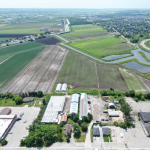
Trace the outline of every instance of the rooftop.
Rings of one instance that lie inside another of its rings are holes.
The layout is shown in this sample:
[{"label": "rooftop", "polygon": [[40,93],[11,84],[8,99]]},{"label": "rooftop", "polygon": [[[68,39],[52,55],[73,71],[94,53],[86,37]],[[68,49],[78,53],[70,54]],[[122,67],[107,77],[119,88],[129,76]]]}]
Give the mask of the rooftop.
[{"label": "rooftop", "polygon": [[9,115],[11,111],[11,109],[9,108],[4,108],[0,113],[0,115]]},{"label": "rooftop", "polygon": [[150,122],[150,112],[140,112],[140,114],[144,122]]},{"label": "rooftop", "polygon": [[72,129],[71,124],[67,124],[66,123],[65,128],[64,134],[67,135],[69,131],[69,133],[70,133]]},{"label": "rooftop", "polygon": [[60,122],[67,122],[67,115],[62,115],[61,118]]},{"label": "rooftop", "polygon": [[27,97],[23,99],[23,102],[30,102],[34,101],[34,98],[32,97]]},{"label": "rooftop", "polygon": [[93,135],[96,136],[100,136],[100,132],[98,127],[93,127]]},{"label": "rooftop", "polygon": [[108,137],[109,133],[109,129],[105,127],[106,128],[102,128],[103,134],[103,135],[107,135]]}]

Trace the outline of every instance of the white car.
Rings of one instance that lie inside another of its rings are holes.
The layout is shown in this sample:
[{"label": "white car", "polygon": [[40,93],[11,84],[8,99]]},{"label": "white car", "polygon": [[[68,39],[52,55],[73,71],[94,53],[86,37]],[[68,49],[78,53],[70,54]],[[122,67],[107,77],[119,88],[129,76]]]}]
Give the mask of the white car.
[{"label": "white car", "polygon": [[9,134],[13,134],[13,132],[9,132]]},{"label": "white car", "polygon": [[26,123],[27,121],[28,120],[24,120],[23,123]]},{"label": "white car", "polygon": [[24,135],[23,138],[26,138],[28,136]]}]

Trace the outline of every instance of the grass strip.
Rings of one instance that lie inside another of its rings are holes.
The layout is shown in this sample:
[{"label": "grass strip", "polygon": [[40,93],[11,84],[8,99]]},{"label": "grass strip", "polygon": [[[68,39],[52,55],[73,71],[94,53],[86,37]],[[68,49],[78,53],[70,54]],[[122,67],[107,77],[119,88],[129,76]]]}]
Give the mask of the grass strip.
[{"label": "grass strip", "polygon": [[141,52],[140,50],[139,53],[147,62],[150,62],[150,59],[144,54],[146,53]]}]

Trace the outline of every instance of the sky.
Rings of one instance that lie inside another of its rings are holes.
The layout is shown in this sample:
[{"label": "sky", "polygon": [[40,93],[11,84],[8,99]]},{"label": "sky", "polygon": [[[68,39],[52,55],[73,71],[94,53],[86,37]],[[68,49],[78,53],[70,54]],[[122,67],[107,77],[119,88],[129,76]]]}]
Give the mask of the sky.
[{"label": "sky", "polygon": [[0,0],[0,8],[146,8],[150,8],[150,0]]}]

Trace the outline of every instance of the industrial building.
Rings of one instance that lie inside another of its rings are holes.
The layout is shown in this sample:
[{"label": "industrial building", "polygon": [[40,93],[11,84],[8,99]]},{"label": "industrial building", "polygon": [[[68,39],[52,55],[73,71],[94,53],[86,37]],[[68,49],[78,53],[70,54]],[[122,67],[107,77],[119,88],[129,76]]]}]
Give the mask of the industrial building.
[{"label": "industrial building", "polygon": [[103,136],[109,136],[109,129],[107,127],[104,127],[102,128]]},{"label": "industrial building", "polygon": [[67,88],[67,84],[65,82],[62,86],[62,87],[61,91],[64,92],[66,92]]},{"label": "industrial building", "polygon": [[0,113],[0,115],[9,115],[11,113],[11,109],[9,108],[4,108]]},{"label": "industrial building", "polygon": [[140,112],[139,114],[139,118],[140,117],[142,122],[141,123],[144,130],[147,136],[150,136],[150,112]]},{"label": "industrial building", "polygon": [[88,97],[86,93],[82,93],[81,95],[80,102],[80,109],[79,118],[81,121],[83,117],[86,116],[87,118],[88,112],[88,100],[87,102]]},{"label": "industrial building", "polygon": [[4,139],[13,125],[15,123],[17,116],[18,115],[0,115],[0,141]]},{"label": "industrial building", "polygon": [[99,127],[93,127],[93,136],[97,137],[101,136],[100,135]]},{"label": "industrial building", "polygon": [[70,109],[70,114],[73,113],[78,114],[78,106],[79,98],[79,94],[73,94],[72,97]]},{"label": "industrial building", "polygon": [[48,104],[42,119],[41,122],[44,123],[58,123],[58,114],[62,112],[64,108],[65,102],[65,96],[51,96],[51,97]]},{"label": "industrial building", "polygon": [[56,92],[60,92],[61,88],[61,84],[59,83],[58,83],[56,88]]}]

